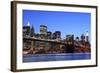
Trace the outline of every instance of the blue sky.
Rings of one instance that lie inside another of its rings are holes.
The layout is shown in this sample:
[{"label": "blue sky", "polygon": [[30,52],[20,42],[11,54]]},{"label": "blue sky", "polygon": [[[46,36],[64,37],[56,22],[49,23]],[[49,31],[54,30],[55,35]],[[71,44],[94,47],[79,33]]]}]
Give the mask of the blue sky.
[{"label": "blue sky", "polygon": [[30,23],[31,28],[33,26],[35,30],[35,33],[39,33],[40,31],[40,25],[46,25],[48,29],[48,31],[54,32],[57,31],[61,31],[61,36],[62,38],[66,36],[68,34],[74,34],[75,38],[77,36],[81,36],[81,34],[86,33],[87,30],[90,36],[91,28],[90,30],[91,26],[90,27],[91,23],[91,14],[89,13],[84,13],[80,12],[82,13],[76,12],[64,12],[48,11],[44,11],[28,10],[23,10],[23,26],[26,26],[29,21]]}]

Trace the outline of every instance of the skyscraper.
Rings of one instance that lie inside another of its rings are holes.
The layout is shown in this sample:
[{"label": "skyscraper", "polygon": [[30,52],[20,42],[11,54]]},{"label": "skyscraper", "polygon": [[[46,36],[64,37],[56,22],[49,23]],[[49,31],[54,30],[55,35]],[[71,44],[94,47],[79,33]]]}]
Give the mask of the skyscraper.
[{"label": "skyscraper", "polygon": [[23,26],[23,37],[30,37],[30,23],[28,21],[27,26]]},{"label": "skyscraper", "polygon": [[[40,25],[40,38],[43,39],[47,39],[47,26],[43,25]],[[46,49],[46,45],[47,43],[43,41],[40,42],[40,47]]]},{"label": "skyscraper", "polygon": [[74,43],[74,35],[66,35],[66,43],[69,44],[69,45]]},{"label": "skyscraper", "polygon": [[83,33],[81,36],[81,41],[84,42],[85,40],[85,35]]},{"label": "skyscraper", "polygon": [[47,38],[50,39],[52,38],[52,32],[48,31],[47,34]]},{"label": "skyscraper", "polygon": [[57,39],[60,40],[61,38],[61,32],[59,31],[55,31],[53,34],[53,39]]},{"label": "skyscraper", "polygon": [[46,34],[47,32],[47,26],[43,25],[40,25],[40,34]]},{"label": "skyscraper", "polygon": [[46,40],[47,36],[47,26],[43,25],[40,25],[40,36],[43,40],[44,37]]},{"label": "skyscraper", "polygon": [[35,36],[35,31],[33,26],[32,25],[30,36],[31,34],[31,37]]}]

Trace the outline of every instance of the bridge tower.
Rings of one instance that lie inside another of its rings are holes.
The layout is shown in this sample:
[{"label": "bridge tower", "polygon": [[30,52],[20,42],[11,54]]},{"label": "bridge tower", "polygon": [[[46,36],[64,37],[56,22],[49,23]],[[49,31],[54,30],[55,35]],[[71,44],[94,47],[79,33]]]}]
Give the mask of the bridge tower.
[{"label": "bridge tower", "polygon": [[66,53],[74,53],[74,35],[66,35],[66,45],[67,43],[66,48]]}]

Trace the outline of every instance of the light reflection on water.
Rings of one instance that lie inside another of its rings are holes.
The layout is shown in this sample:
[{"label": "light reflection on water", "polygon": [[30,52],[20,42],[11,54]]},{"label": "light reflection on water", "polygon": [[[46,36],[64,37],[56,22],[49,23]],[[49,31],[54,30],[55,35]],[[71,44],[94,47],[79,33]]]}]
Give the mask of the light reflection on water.
[{"label": "light reflection on water", "polygon": [[41,54],[34,55],[30,54],[31,55],[24,55],[23,58],[23,62],[36,62],[49,61],[57,61],[70,60],[80,60],[91,59],[91,54],[89,53],[72,53],[74,54],[71,53],[69,54],[43,54],[39,55]]}]

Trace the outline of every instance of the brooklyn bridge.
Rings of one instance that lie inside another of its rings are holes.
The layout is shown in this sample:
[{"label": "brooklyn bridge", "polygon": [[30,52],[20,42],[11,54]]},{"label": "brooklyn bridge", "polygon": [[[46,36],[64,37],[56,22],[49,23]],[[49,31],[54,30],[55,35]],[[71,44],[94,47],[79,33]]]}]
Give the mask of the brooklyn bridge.
[{"label": "brooklyn bridge", "polygon": [[[83,44],[74,40],[72,41],[61,41],[54,39],[56,40],[50,39],[44,39],[33,37],[24,37],[23,40],[25,42],[30,42],[27,44],[31,45],[31,47],[25,50],[24,48],[23,53],[24,54],[37,54],[37,53],[39,54],[43,53],[41,54],[50,53],[58,53],[56,52],[61,53],[84,53],[92,51],[91,50],[89,43],[85,42]],[[41,43],[39,46],[41,47],[37,47],[39,48],[37,49],[36,50],[35,42],[37,42],[37,41]],[[48,48],[49,46],[49,49],[45,49],[48,47],[44,46],[46,45],[42,43],[49,43]],[[52,44],[57,48],[50,47],[50,43],[52,46]],[[38,49],[40,48],[41,48],[42,45],[42,49]]]}]

